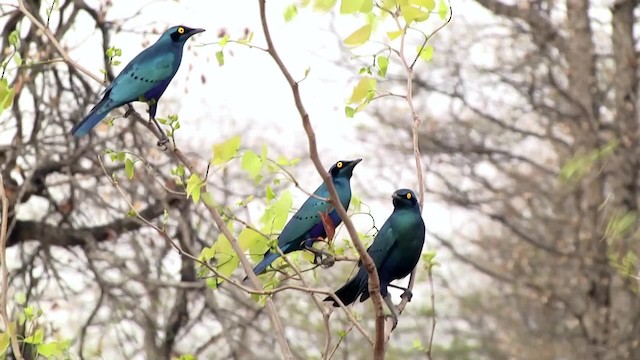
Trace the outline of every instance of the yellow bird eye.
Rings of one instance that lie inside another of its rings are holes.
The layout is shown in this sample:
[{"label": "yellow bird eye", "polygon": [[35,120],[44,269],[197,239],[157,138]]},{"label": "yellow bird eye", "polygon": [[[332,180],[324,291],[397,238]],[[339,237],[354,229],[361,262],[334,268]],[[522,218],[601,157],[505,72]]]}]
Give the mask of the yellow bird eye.
[{"label": "yellow bird eye", "polygon": [[411,199],[412,198],[412,194],[411,193],[407,193],[406,196],[407,199]]},{"label": "yellow bird eye", "polygon": [[185,29],[183,27],[179,27],[177,30],[177,31],[179,34],[183,34],[185,33]]},{"label": "yellow bird eye", "polygon": [[338,168],[342,168],[343,166],[343,162],[340,161],[336,163],[336,167]]}]

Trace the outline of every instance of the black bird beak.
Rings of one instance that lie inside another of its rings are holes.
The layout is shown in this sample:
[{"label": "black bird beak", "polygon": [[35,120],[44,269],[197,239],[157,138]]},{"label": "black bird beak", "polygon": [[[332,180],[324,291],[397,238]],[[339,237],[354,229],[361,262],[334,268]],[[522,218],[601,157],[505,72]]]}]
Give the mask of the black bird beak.
[{"label": "black bird beak", "polygon": [[196,35],[194,34],[200,33],[205,31],[205,29],[199,28],[195,28],[193,29],[189,29],[187,32],[188,35],[191,36]]},{"label": "black bird beak", "polygon": [[347,167],[353,169],[356,165],[362,161],[362,159],[357,159],[352,161],[347,164]]},{"label": "black bird beak", "polygon": [[397,193],[393,193],[392,196],[393,199],[401,200],[404,198],[402,197]]}]

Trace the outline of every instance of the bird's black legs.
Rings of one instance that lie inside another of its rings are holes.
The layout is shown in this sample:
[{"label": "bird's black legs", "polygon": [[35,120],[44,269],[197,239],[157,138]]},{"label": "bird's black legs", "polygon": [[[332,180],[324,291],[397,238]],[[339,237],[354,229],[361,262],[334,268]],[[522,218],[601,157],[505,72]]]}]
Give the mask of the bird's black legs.
[{"label": "bird's black legs", "polygon": [[149,120],[149,122],[153,122],[160,133],[162,137],[158,140],[157,145],[159,147],[165,147],[166,144],[169,140],[162,128],[161,128],[159,124],[154,117],[150,115]]},{"label": "bird's black legs", "polygon": [[324,266],[329,267],[335,264],[335,259],[333,255],[319,249],[313,248],[312,243],[308,243],[307,241],[304,241],[303,248],[311,252],[315,255],[314,260],[314,264],[319,264]]},{"label": "bird's black legs", "polygon": [[402,295],[401,294],[401,298],[403,298],[407,297],[409,302],[410,301],[411,301],[413,295],[411,290],[408,289],[403,287],[391,284],[390,284],[387,286],[402,290],[404,291]]},{"label": "bird's black legs", "polygon": [[388,294],[383,298],[389,309],[391,313],[391,318],[392,316],[394,323],[393,328],[394,330],[398,323],[398,317],[397,313],[396,308],[391,299],[390,293],[386,293]]}]

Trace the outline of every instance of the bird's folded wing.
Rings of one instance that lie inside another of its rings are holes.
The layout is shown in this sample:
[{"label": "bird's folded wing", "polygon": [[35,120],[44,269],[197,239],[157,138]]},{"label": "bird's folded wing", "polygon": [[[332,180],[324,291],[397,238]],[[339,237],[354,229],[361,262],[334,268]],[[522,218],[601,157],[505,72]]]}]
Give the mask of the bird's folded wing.
[{"label": "bird's folded wing", "polygon": [[125,103],[137,100],[144,94],[151,90],[165,80],[173,75],[173,71],[175,59],[175,54],[168,52],[153,57],[149,56],[139,59],[134,59],[117,77],[109,87],[110,91],[109,98],[116,103]]},{"label": "bird's folded wing", "polygon": [[388,220],[382,227],[376,236],[373,243],[367,250],[370,256],[373,260],[377,268],[380,268],[388,256],[396,241],[396,236],[391,225]]},{"label": "bird's folded wing", "polygon": [[[281,246],[297,239],[309,231],[310,231],[313,226],[322,223],[320,213],[326,213],[329,207],[328,203],[315,197],[309,197],[296,213],[293,216],[285,226],[279,237],[279,245]],[[314,195],[323,198],[327,198],[329,195],[323,184],[314,193]]]}]

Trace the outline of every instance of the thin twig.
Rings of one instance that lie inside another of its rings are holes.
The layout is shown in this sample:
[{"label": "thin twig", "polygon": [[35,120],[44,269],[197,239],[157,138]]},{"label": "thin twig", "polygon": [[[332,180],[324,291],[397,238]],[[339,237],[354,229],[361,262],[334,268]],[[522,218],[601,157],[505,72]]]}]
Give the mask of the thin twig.
[{"label": "thin twig", "polygon": [[330,202],[342,220],[349,233],[352,241],[360,256],[362,263],[367,271],[369,279],[368,285],[371,298],[375,309],[376,319],[375,323],[376,332],[373,355],[375,360],[384,358],[385,345],[384,340],[384,323],[383,300],[380,293],[380,283],[376,267],[359,238],[356,230],[346,211],[340,202],[338,195],[329,175],[320,161],[316,141],[316,137],[307,112],[303,104],[299,90],[299,84],[294,79],[280,57],[274,46],[270,33],[266,17],[266,0],[259,0],[261,23],[267,45],[268,52],[286,79],[291,89],[295,104],[301,118],[302,124],[307,135],[309,147],[309,155],[317,171],[322,178],[330,196]]},{"label": "thin twig", "polygon": [[[391,49],[398,57],[402,62],[406,77],[406,86],[407,92],[405,99],[412,115],[412,142],[418,183],[419,203],[421,212],[424,206],[425,196],[425,183],[421,155],[419,147],[419,128],[421,124],[421,120],[415,108],[413,100],[413,87],[414,67],[419,56],[419,53],[410,65],[408,62],[404,52],[407,26],[402,26],[398,18],[398,14],[382,7],[378,6],[381,10],[386,12],[391,15],[395,22],[398,29],[402,31],[399,50]],[[432,319],[432,331],[427,349],[427,353],[430,359],[436,323],[435,308],[435,296],[431,268],[428,273],[431,292],[431,304],[434,313]],[[449,2],[450,15],[446,22],[433,31],[430,35],[426,36],[422,48],[440,30],[450,23],[453,15],[453,10]],[[385,343],[389,340],[394,324],[392,320],[388,320],[385,325]],[[399,316],[410,300],[410,297],[403,297],[400,303],[396,306],[396,310]],[[407,288],[410,292],[414,287],[416,275],[417,267],[411,272]]]},{"label": "thin twig", "polygon": [[0,194],[2,205],[2,220],[0,234],[0,259],[2,270],[2,292],[0,295],[0,311],[5,327],[5,331],[9,334],[13,351],[13,354],[17,359],[22,360],[23,358],[18,341],[15,326],[12,330],[10,319],[7,310],[7,302],[9,274],[6,262],[6,241],[8,222],[9,202],[5,192],[2,174],[0,174]]},{"label": "thin twig", "polygon": [[18,9],[41,31],[42,31],[51,42],[64,61],[67,64],[88,76],[97,81],[103,83],[102,79],[90,71],[71,59],[71,58],[62,46],[48,27],[38,21],[38,20],[34,15],[30,13],[25,5],[24,0],[19,0]]}]

